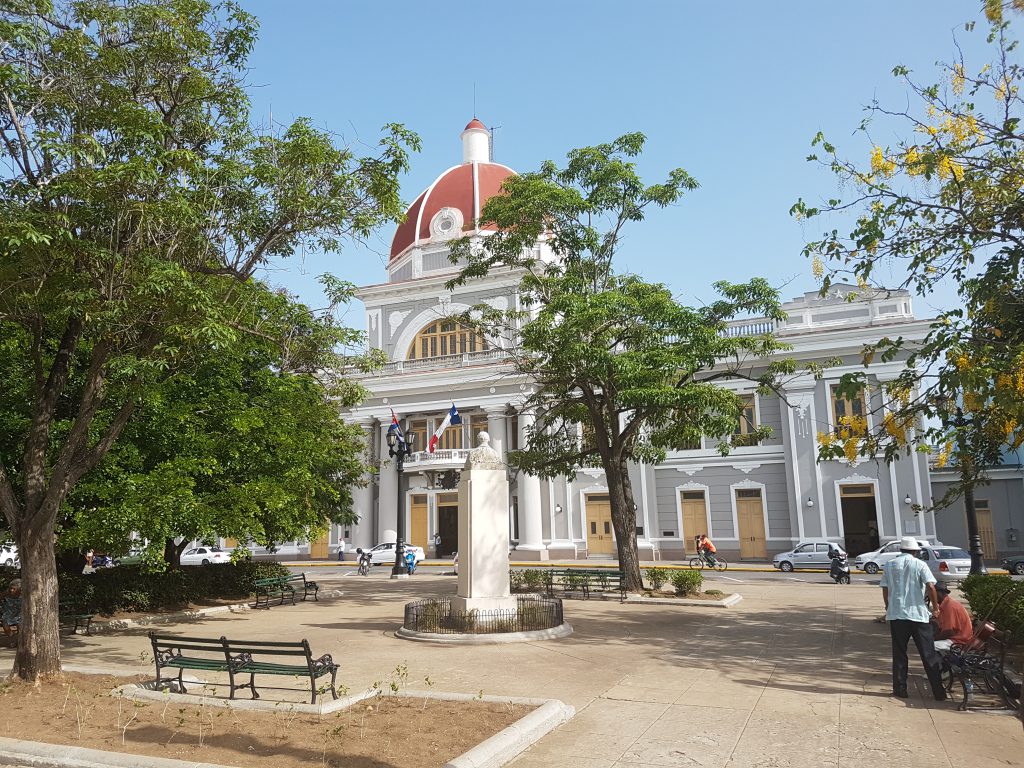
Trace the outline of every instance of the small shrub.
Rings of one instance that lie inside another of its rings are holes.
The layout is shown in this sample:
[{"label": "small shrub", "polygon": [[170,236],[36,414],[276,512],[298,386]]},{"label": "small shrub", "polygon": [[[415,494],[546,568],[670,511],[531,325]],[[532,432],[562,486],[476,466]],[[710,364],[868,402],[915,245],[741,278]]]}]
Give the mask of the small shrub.
[{"label": "small shrub", "polygon": [[677,595],[685,596],[699,594],[703,581],[703,574],[699,571],[691,571],[677,570],[672,573],[671,580]]},{"label": "small shrub", "polygon": [[645,570],[647,579],[651,586],[652,590],[657,591],[668,581],[668,570],[658,567],[652,567]]},{"label": "small shrub", "polygon": [[710,590],[705,590],[705,594],[712,597],[719,598],[723,597],[726,594],[722,591],[717,589],[708,589]]},{"label": "small shrub", "polygon": [[568,571],[564,577],[565,586],[568,591],[577,591],[582,589],[589,580],[586,575],[575,573]]},{"label": "small shrub", "polygon": [[543,571],[531,569],[523,571],[523,585],[530,591],[535,591],[543,588],[547,582],[548,574]]},{"label": "small shrub", "polygon": [[525,572],[520,570],[510,570],[510,587],[511,591],[522,591],[525,587]]},{"label": "small shrub", "polygon": [[970,605],[971,610],[978,619],[986,618],[992,621],[999,629],[1009,631],[1017,638],[1024,633],[1024,582],[1016,581],[1005,575],[971,575],[962,583],[962,590]]}]

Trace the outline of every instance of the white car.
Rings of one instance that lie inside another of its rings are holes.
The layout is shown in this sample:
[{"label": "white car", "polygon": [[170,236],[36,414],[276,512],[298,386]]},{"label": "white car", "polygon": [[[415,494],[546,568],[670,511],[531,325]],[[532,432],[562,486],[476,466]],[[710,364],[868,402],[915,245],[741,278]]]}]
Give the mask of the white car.
[{"label": "white car", "polygon": [[837,550],[846,554],[842,546],[823,538],[802,539],[792,550],[778,554],[773,557],[773,567],[784,572],[790,572],[796,569],[829,569],[831,565],[830,553]]},{"label": "white car", "polygon": [[[886,542],[876,549],[857,556],[854,561],[854,567],[868,574],[876,574],[888,562],[900,554],[900,540],[892,540]],[[922,549],[932,546],[928,541],[918,540],[918,544]]]},{"label": "white car", "polygon": [[0,566],[14,567],[19,561],[19,556],[17,546],[10,542],[0,544]]},{"label": "white car", "polygon": [[[369,550],[372,565],[382,565],[387,564],[394,565],[396,542],[385,542],[377,545]],[[406,551],[412,550],[415,554],[415,561],[417,564],[426,558],[423,548],[415,545],[405,544]]]},{"label": "white car", "polygon": [[201,565],[225,563],[229,563],[231,559],[231,553],[216,547],[207,547],[203,546],[190,549],[183,553],[180,558],[180,565]]}]

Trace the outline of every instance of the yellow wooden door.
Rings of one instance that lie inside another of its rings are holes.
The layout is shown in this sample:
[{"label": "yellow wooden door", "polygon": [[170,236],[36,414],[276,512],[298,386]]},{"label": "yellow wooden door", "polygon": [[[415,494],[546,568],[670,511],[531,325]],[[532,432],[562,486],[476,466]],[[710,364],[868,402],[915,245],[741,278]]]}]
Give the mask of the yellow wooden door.
[{"label": "yellow wooden door", "polygon": [[987,560],[996,560],[998,555],[991,510],[988,500],[975,500],[975,508],[981,542],[984,555]]},{"label": "yellow wooden door", "polygon": [[423,548],[425,553],[428,546],[427,542],[428,530],[428,511],[426,495],[413,495],[411,499],[410,514],[410,528],[409,543]]},{"label": "yellow wooden door", "polygon": [[323,535],[311,543],[310,550],[310,555],[312,559],[328,559],[329,537],[328,539],[329,534],[326,531]]},{"label": "yellow wooden door", "polygon": [[224,539],[224,544],[223,546],[227,549],[233,549],[237,547],[239,543],[237,539],[231,538],[229,537]]},{"label": "yellow wooden door", "polygon": [[608,495],[587,495],[586,500],[586,507],[588,554],[611,554],[615,552],[615,547],[612,529],[610,500]]},{"label": "yellow wooden door", "polygon": [[708,527],[705,496],[703,491],[680,491],[683,522],[682,538],[684,545],[684,551],[689,554],[694,547],[693,543],[694,537],[700,534],[710,534]]},{"label": "yellow wooden door", "polygon": [[767,558],[767,553],[763,509],[763,502],[760,489],[738,489],[736,493],[738,532],[741,558],[762,559]]}]

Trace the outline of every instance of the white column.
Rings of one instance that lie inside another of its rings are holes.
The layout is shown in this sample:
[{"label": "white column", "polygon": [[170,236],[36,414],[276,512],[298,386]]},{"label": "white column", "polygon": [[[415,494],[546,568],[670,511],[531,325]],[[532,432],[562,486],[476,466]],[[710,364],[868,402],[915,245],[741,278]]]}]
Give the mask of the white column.
[{"label": "white column", "polygon": [[[347,528],[351,530],[352,538],[346,541],[346,551],[351,553],[358,547],[369,548],[375,545],[374,517],[373,512],[373,490],[375,477],[371,474],[365,487],[353,487],[353,509],[358,517],[358,522],[351,526],[342,526],[342,531]],[[368,446],[372,446],[372,440],[375,420],[358,421],[359,426],[363,429]]]},{"label": "white column", "polygon": [[[540,478],[536,476],[520,473],[518,483],[519,543],[516,550],[518,558],[527,559],[548,560],[547,550],[543,543]],[[524,412],[519,415],[520,435],[520,445],[526,445],[528,431],[535,422],[535,415],[530,412]]]},{"label": "white column", "polygon": [[393,532],[397,531],[398,481],[395,460],[389,456],[386,438],[390,424],[382,424],[380,430],[380,461],[377,529],[374,534],[377,542],[384,541],[384,532],[389,531]]},{"label": "white column", "polygon": [[506,435],[506,423],[505,406],[484,408],[484,411],[487,417],[488,431],[490,438],[490,446],[500,457],[504,458]]}]

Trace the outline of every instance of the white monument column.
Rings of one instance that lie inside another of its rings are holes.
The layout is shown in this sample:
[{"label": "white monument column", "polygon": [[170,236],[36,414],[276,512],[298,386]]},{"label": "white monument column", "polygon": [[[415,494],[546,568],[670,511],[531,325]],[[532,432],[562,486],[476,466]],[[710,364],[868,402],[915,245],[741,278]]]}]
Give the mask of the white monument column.
[{"label": "white monument column", "polygon": [[516,611],[518,601],[510,593],[508,560],[509,542],[507,519],[508,478],[505,465],[489,446],[489,436],[485,431],[478,435],[479,447],[472,449],[461,474],[458,488],[459,502],[459,570],[457,596],[452,599],[452,610],[457,612],[505,610]]},{"label": "white monument column", "polygon": [[388,455],[387,432],[391,423],[382,423],[380,430],[380,471],[378,475],[379,485],[377,530],[375,531],[376,543],[382,542],[387,540],[394,541],[397,529],[398,482],[395,460]]},{"label": "white monument column", "polygon": [[[364,487],[356,487],[352,488],[353,500],[353,509],[358,517],[358,522],[351,526],[343,525],[341,530],[350,529],[352,534],[351,539],[346,541],[346,551],[351,554],[358,546],[367,549],[375,545],[374,536],[373,497],[374,477],[371,473],[367,478],[368,484]],[[368,447],[372,447],[372,441],[375,419],[369,419],[356,422],[363,430]]]},{"label": "white monument column", "polygon": [[[540,481],[539,477],[520,472],[518,482],[519,543],[516,549],[516,558],[523,559],[548,560],[548,552],[543,542],[542,514]],[[519,414],[520,439],[519,446],[525,446],[528,438],[528,430],[535,424],[535,415],[531,412],[525,411]]]},{"label": "white monument column", "polygon": [[487,417],[488,431],[491,447],[500,457],[504,457],[506,450],[505,446],[506,440],[506,416],[505,412],[506,408],[502,406],[483,408]]}]

